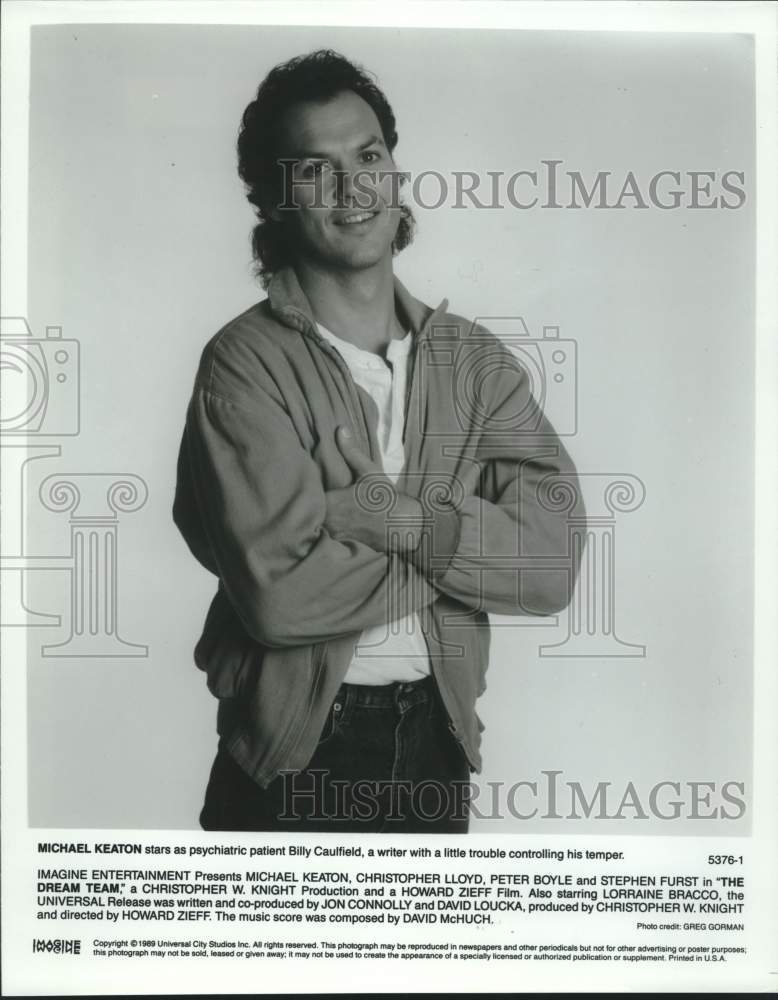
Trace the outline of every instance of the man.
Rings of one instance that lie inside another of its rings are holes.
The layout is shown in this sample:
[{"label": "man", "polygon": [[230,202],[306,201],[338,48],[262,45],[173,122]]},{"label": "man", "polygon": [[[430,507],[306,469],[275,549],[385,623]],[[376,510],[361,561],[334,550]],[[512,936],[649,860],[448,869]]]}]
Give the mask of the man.
[{"label": "man", "polygon": [[488,613],[545,615],[566,607],[574,584],[565,514],[542,498],[546,485],[576,476],[572,463],[529,391],[527,374],[496,337],[439,307],[433,310],[411,296],[393,274],[392,257],[412,239],[412,217],[397,197],[401,179],[392,156],[397,142],[394,114],[381,91],[363,71],[332,51],[319,51],[274,68],[244,113],[238,145],[239,171],[258,216],[252,247],[269,297],[230,322],[204,347],[180,450],[174,518],[196,558],[220,580],[194,655],[218,701],[219,744],[199,821],[205,829],[467,832],[470,770],[480,770],[480,724],[474,704],[484,689],[489,646]]}]

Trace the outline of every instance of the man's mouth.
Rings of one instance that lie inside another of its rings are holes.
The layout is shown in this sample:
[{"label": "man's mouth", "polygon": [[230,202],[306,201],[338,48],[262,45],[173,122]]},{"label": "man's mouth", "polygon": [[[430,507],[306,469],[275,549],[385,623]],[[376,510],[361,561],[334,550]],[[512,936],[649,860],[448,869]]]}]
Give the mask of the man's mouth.
[{"label": "man's mouth", "polygon": [[358,225],[372,220],[378,213],[377,211],[355,211],[343,215],[335,220],[335,225],[342,226],[349,226]]}]

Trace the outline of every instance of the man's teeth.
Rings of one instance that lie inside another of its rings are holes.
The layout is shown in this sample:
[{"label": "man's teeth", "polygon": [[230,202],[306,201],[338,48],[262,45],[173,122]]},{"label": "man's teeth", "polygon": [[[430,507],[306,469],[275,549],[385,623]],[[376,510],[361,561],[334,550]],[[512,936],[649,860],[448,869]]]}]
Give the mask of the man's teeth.
[{"label": "man's teeth", "polygon": [[352,215],[350,215],[340,220],[339,224],[344,225],[359,223],[372,218],[375,213],[369,212],[363,212]]}]

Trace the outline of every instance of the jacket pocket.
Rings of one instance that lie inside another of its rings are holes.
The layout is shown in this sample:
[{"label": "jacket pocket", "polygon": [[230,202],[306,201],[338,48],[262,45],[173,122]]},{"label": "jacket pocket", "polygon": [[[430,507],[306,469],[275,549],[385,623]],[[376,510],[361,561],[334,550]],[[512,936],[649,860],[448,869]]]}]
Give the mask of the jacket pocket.
[{"label": "jacket pocket", "polygon": [[264,649],[247,634],[221,587],[217,591],[208,610],[201,637],[195,647],[194,658],[197,667],[206,674],[208,690],[217,698],[228,699],[239,697],[246,689],[247,684],[258,675],[264,656]]}]

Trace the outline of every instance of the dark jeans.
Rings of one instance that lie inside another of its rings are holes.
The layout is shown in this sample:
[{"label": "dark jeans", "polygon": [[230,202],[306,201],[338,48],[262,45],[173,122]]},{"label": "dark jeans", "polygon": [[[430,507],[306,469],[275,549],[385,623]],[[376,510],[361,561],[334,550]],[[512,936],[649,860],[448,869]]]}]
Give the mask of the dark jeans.
[{"label": "dark jeans", "polygon": [[380,686],[342,684],[331,708],[314,755],[304,771],[282,773],[264,790],[235,763],[221,743],[212,768],[199,821],[204,830],[253,831],[467,833],[469,816],[470,770],[464,751],[449,729],[447,716],[432,677],[418,681]]}]

